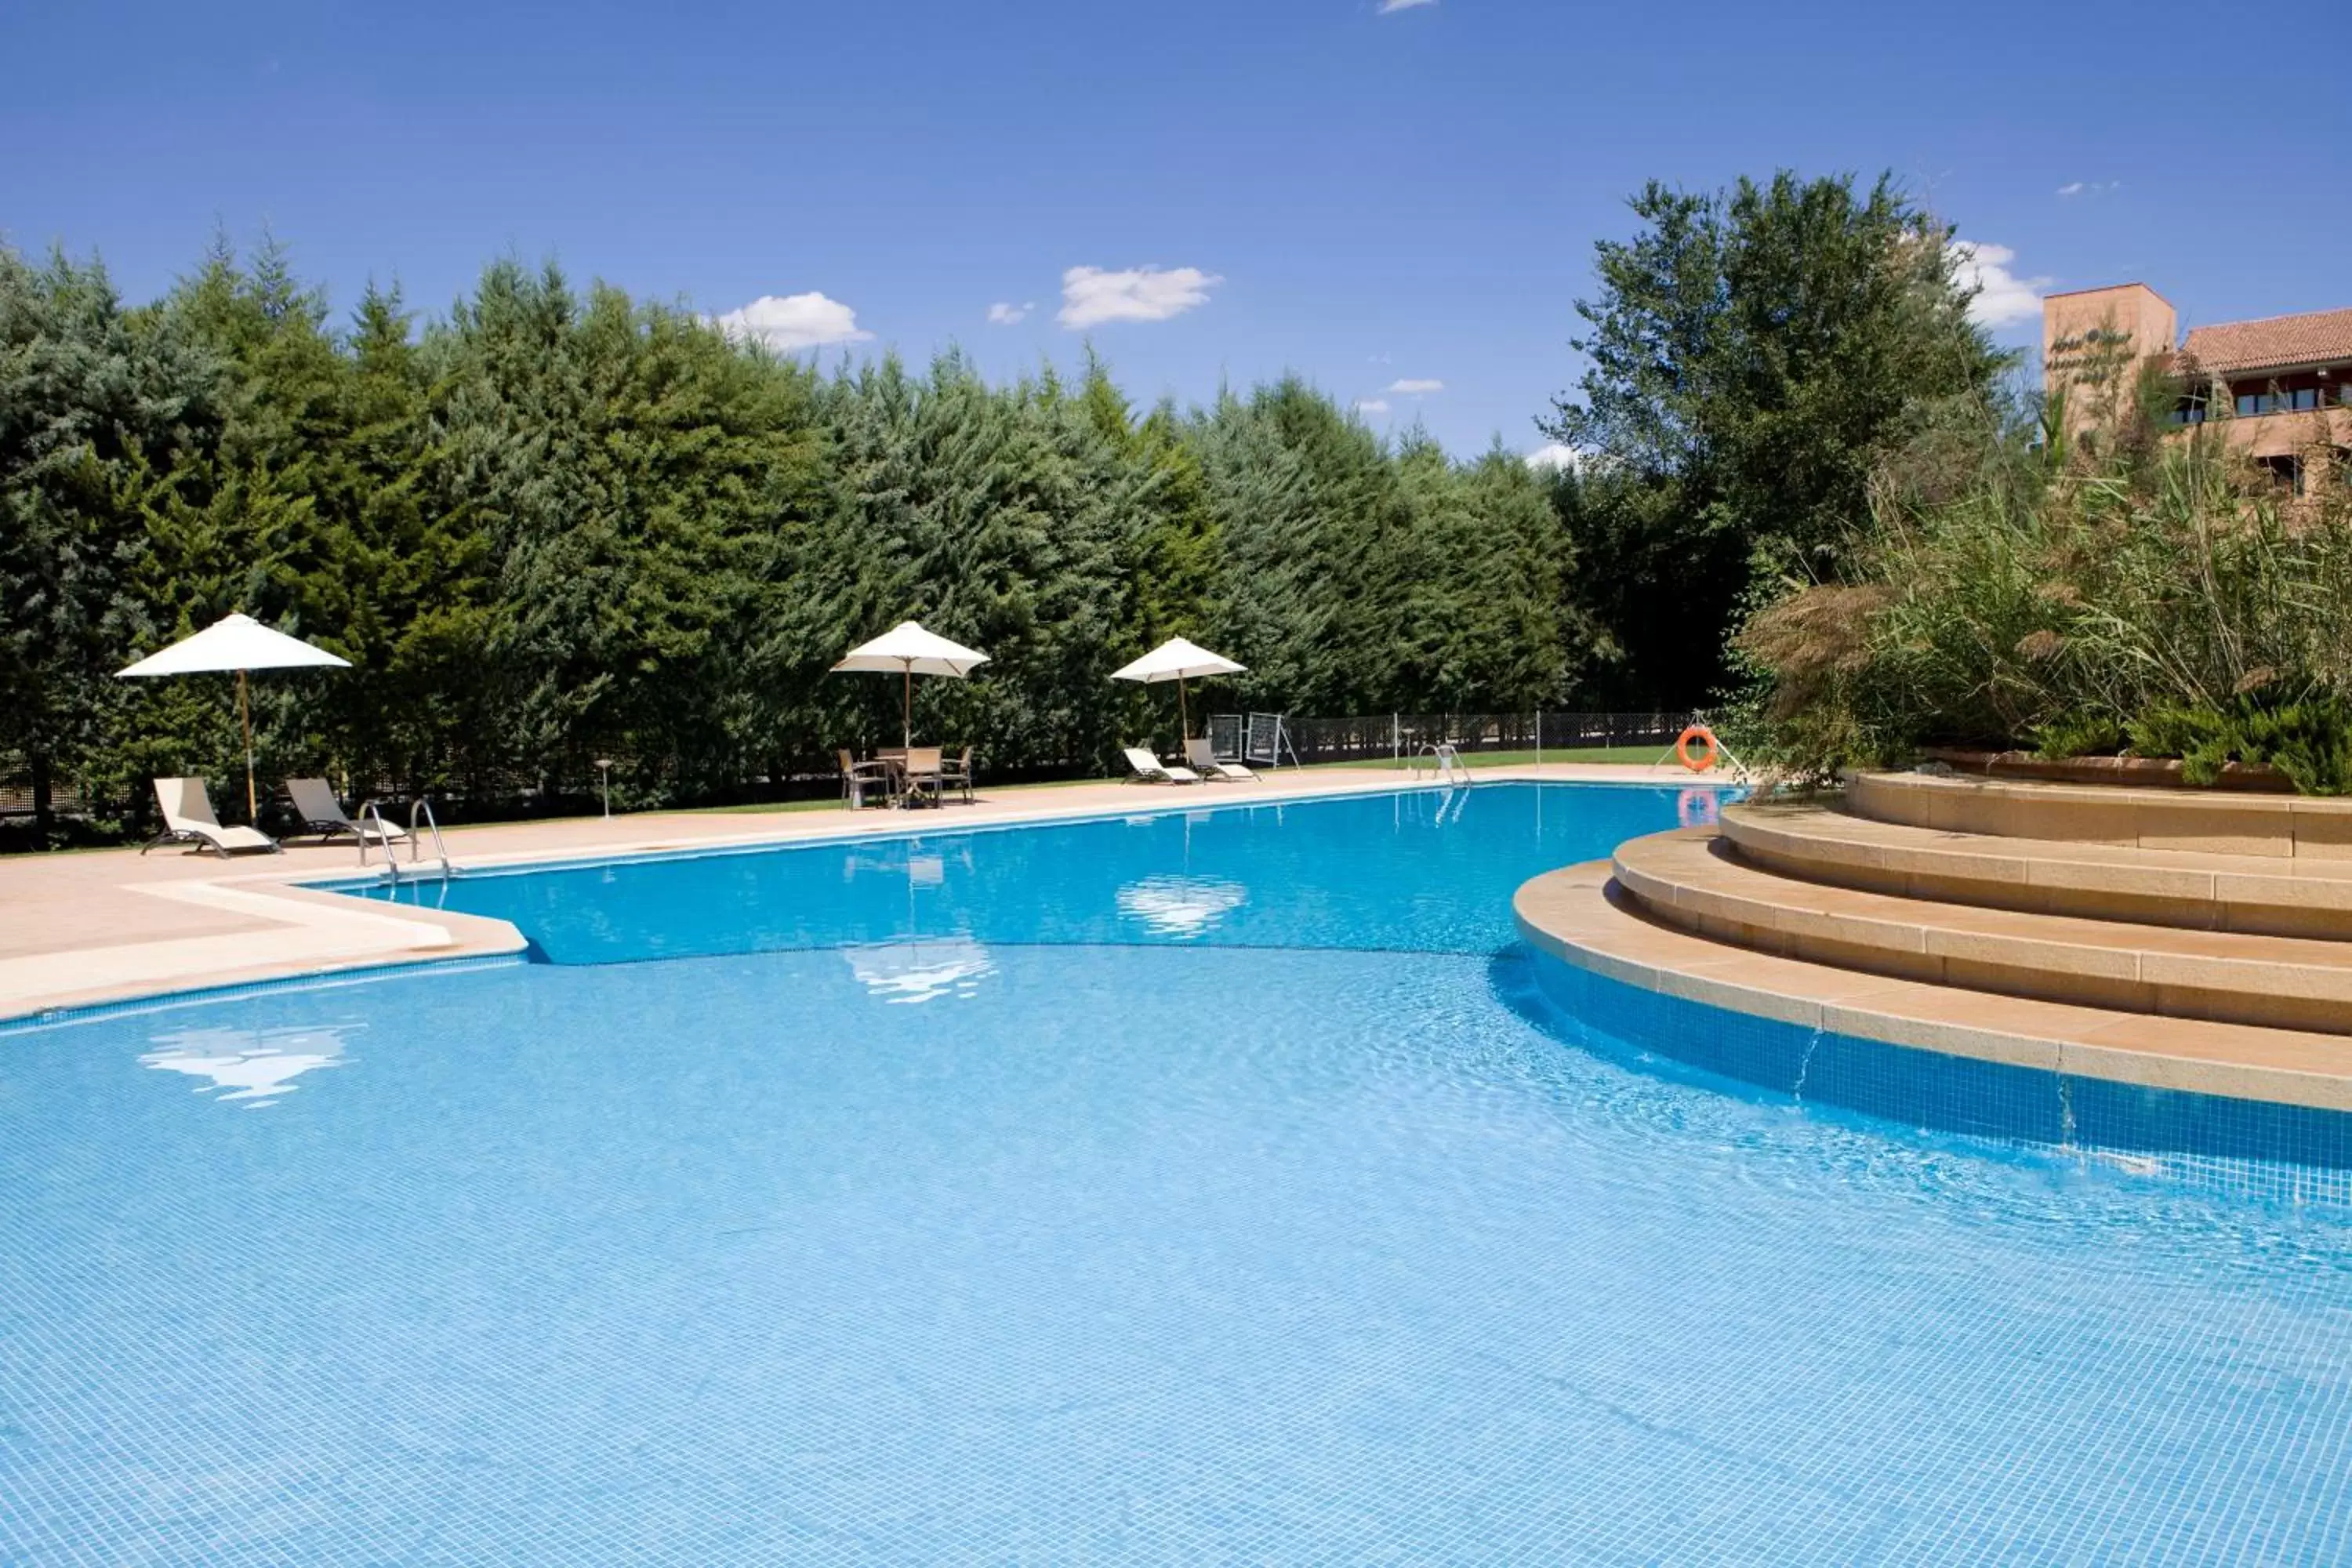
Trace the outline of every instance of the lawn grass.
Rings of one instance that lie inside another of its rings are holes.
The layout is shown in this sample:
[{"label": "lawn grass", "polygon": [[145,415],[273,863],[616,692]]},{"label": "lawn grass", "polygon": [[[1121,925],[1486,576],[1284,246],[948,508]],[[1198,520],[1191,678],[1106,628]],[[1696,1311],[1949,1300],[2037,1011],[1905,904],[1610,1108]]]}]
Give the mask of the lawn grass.
[{"label": "lawn grass", "polygon": [[[1647,765],[1660,761],[1665,747],[1643,745],[1546,750],[1540,753],[1543,763]],[[707,815],[777,813],[837,808],[845,804],[837,798],[683,808],[643,815]],[[1532,765],[1538,759],[1538,752],[1528,750],[1464,753],[1460,760],[1468,767],[1482,768]],[[994,795],[1060,789],[1084,784],[1118,782],[1109,778],[1079,778],[988,785],[984,793]],[[1367,770],[1396,770],[1410,766],[1412,759],[1369,758],[1304,765],[1306,770],[1349,768]]]},{"label": "lawn grass", "polygon": [[[1547,749],[1538,753],[1531,749],[1460,753],[1462,764],[1475,768],[1531,765],[1539,759],[1545,763],[1649,764],[1671,758],[1669,747],[1651,744],[1627,746]],[[1398,760],[1380,758],[1308,764],[1318,768],[1346,767],[1388,769],[1411,766],[1412,757]],[[1425,754],[1422,765],[1429,765]]]}]

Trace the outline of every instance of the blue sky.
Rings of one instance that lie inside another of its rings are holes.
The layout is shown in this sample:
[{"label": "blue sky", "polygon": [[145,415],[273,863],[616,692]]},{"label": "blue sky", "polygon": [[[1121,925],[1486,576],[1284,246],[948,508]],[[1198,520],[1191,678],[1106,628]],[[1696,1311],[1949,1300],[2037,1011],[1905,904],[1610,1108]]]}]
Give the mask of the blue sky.
[{"label": "blue sky", "polygon": [[[2186,324],[2352,304],[2352,132],[2340,64],[2352,55],[2352,6],[2305,6],[2252,57],[2230,43],[2226,13],[2159,0],[2040,5],[1587,5],[1566,0],[1298,0],[1109,5],[1044,1],[576,6],[539,16],[490,5],[9,5],[0,125],[0,232],[19,247],[101,254],[128,296],[148,298],[194,264],[217,225],[247,240],[268,225],[343,311],[372,274],[436,313],[505,252],[719,314],[772,300],[746,319],[824,356],[961,345],[992,376],[1076,359],[1088,335],[1134,396],[1193,400],[1295,368],[1392,430],[1419,419],[1454,450],[1540,445],[1531,420],[1574,374],[1572,300],[1590,290],[1591,242],[1629,231],[1623,199],[1647,178],[1710,188],[1744,173],[1893,170],[1970,240],[2000,249],[2001,335],[2032,339],[2032,291],[2144,279],[2175,301]],[[2214,91],[2216,52],[2279,96],[2238,103]]]}]

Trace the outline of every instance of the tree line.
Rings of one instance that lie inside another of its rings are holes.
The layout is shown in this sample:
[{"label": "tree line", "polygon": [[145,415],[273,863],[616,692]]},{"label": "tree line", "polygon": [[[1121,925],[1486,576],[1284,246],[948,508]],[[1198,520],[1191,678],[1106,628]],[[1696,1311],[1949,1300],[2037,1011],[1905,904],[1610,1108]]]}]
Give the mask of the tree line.
[{"label": "tree line", "polygon": [[1133,406],[1100,362],[992,385],[952,351],[918,370],[889,357],[828,374],[727,337],[692,311],[500,260],[444,316],[419,321],[394,289],[370,289],[341,324],[275,245],[241,258],[223,244],[160,300],[126,305],[99,263],[0,253],[0,742],[47,807],[68,786],[126,820],[141,814],[150,776],[238,771],[226,678],[122,682],[121,665],[238,610],[348,658],[352,670],[257,677],[254,716],[265,776],[322,772],[360,790],[450,791],[472,800],[586,790],[595,757],[616,758],[615,795],[635,805],[727,798],[828,765],[833,750],[896,737],[896,683],[826,671],[848,647],[906,617],[992,655],[982,679],[919,683],[919,721],[929,735],[973,744],[995,775],[1106,770],[1121,742],[1173,736],[1167,695],[1109,682],[1108,672],[1170,635],[1188,635],[1249,665],[1225,700],[1306,713],[1523,709],[1566,697],[1591,649],[1566,587],[1573,560],[1545,479],[1502,447],[1457,462],[1421,433],[1385,442],[1326,395],[1293,376],[1191,409]]},{"label": "tree line", "polygon": [[1250,666],[1222,700],[1301,714],[1685,708],[1736,700],[1766,676],[1736,638],[1761,606],[1851,574],[1877,474],[1922,431],[1997,424],[2015,364],[1969,319],[1970,289],[1951,231],[1892,184],[1787,174],[1709,193],[1649,185],[1630,202],[1635,233],[1598,242],[1575,384],[1538,423],[1574,459],[1538,472],[1502,447],[1459,461],[1418,430],[1390,441],[1296,375],[1190,406],[1133,405],[1097,360],[992,385],[952,351],[918,370],[890,356],[826,374],[728,337],[693,311],[501,260],[444,314],[425,318],[373,286],[341,321],[273,244],[243,259],[223,243],[159,300],[126,305],[99,263],[0,250],[0,768],[29,777],[42,804],[69,786],[120,827],[144,812],[147,777],[237,771],[226,681],[122,682],[113,669],[236,610],[331,647],[355,668],[256,681],[257,742],[267,774],[326,772],[358,793],[435,791],[473,803],[586,794],[597,757],[615,759],[615,797],[635,805],[740,797],[828,768],[833,751],[896,735],[889,682],[825,673],[845,648],[906,617],[992,655],[982,679],[923,685],[918,720],[929,735],[973,744],[991,776],[1108,772],[1121,742],[1173,739],[1165,695],[1110,684],[1108,672],[1171,634],[1190,636]]}]

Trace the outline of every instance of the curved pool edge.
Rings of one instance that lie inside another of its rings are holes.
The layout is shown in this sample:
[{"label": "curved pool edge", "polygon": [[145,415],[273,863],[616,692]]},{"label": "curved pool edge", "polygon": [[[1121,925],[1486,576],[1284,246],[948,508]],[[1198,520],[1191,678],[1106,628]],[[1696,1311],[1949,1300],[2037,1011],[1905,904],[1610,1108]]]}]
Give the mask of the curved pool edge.
[{"label": "curved pool edge", "polygon": [[[113,942],[25,942],[14,956],[0,956],[0,1027],[34,1026],[95,1008],[147,1004],[191,995],[530,952],[529,936],[508,921],[402,900],[395,904],[365,896],[376,879],[274,857],[165,868],[128,849],[75,858],[70,895],[81,910],[102,904],[108,913],[157,898],[234,915],[238,924],[217,934],[145,936],[127,932]],[[1343,770],[1264,781],[1248,788],[1180,790],[1108,783],[1076,786],[1073,798],[982,800],[981,812],[943,814],[936,820],[827,821],[721,816],[719,826],[678,829],[667,817],[697,818],[695,812],[489,826],[494,847],[459,846],[458,876],[472,878],[923,837],[1261,805],[1289,807],[1367,795],[1409,795],[1523,784],[1637,791],[1688,785],[1681,771],[1596,763],[1485,768],[1466,785]],[[0,887],[0,921],[39,918],[39,905],[20,906]],[[618,842],[588,839],[601,826],[621,833]]]},{"label": "curved pool edge", "polygon": [[[1515,891],[1512,912],[1548,1000],[1572,1015],[1594,1008],[1629,1045],[1759,1088],[1919,1127],[2123,1154],[2226,1162],[2230,1184],[2285,1185],[2294,1196],[2352,1203],[2352,1043],[2336,1037],[2129,1014],[1899,980],[1750,952],[1658,925],[1632,910],[1614,886],[1610,861],[1598,860],[1538,875]],[[2245,1162],[2306,1172],[2309,1180],[2240,1170]]]}]

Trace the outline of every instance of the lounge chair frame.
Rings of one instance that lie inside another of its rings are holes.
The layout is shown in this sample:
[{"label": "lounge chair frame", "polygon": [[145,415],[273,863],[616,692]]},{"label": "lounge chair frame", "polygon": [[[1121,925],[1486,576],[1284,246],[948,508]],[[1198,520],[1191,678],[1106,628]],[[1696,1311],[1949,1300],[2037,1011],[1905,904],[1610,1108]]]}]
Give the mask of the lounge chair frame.
[{"label": "lounge chair frame", "polygon": [[[201,777],[181,776],[153,780],[158,805],[164,825],[163,831],[141,847],[142,857],[155,847],[170,844],[194,845],[194,852],[210,851],[226,859],[239,851],[265,850],[273,854],[283,853],[281,844],[253,827],[223,827],[212,807],[206,784]],[[174,793],[179,796],[179,805],[173,805]]]},{"label": "lounge chair frame", "polygon": [[[373,822],[367,822],[364,803],[358,818],[344,815],[338,800],[325,778],[289,779],[285,785],[289,804],[301,825],[296,834],[314,836],[322,843],[346,837],[363,845],[372,842],[388,846],[408,839],[409,832],[394,824],[383,822],[380,814]],[[334,807],[334,816],[319,816],[300,796],[309,791],[297,787],[315,784],[325,803]]]}]

